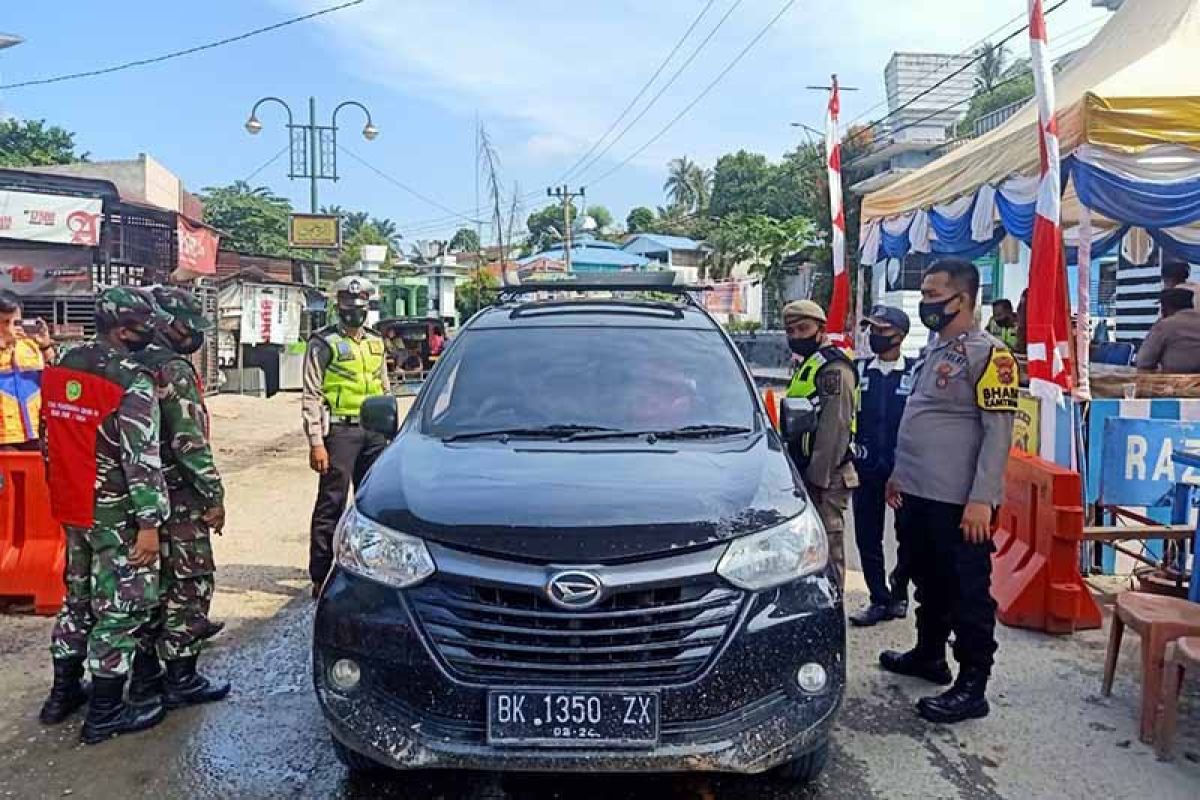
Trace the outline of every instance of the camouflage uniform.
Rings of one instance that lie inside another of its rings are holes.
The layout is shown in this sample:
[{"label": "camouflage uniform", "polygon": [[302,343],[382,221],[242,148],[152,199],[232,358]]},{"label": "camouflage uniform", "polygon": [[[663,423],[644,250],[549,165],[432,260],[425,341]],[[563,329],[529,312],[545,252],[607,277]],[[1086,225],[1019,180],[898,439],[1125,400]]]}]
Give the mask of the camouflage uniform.
[{"label": "camouflage uniform", "polygon": [[[51,652],[55,660],[86,658],[93,676],[120,677],[128,673],[137,642],[151,621],[160,596],[157,565],[135,567],[129,560],[139,529],[158,528],[170,514],[159,449],[160,416],[151,374],[126,354],[97,339],[66,352],[55,366],[46,371],[43,381],[43,413],[48,476],[54,514],[65,526],[67,537],[66,598],[53,630]],[[96,313],[118,317],[130,306],[142,308],[150,325],[156,322],[154,304],[145,309],[145,299],[128,289],[110,289],[100,296]],[[80,435],[81,426],[86,434],[94,429],[94,439]]]},{"label": "camouflage uniform", "polygon": [[[162,334],[136,358],[154,372],[162,415],[161,449],[171,506],[170,521],[162,528],[162,609],[154,630],[159,657],[168,661],[199,654],[209,624],[208,615],[214,590],[215,569],[209,526],[202,518],[206,511],[223,505],[224,493],[209,441],[209,421],[198,374],[186,356],[177,353]],[[154,293],[162,311],[199,332],[212,328],[195,299],[183,290],[158,288]]]}]

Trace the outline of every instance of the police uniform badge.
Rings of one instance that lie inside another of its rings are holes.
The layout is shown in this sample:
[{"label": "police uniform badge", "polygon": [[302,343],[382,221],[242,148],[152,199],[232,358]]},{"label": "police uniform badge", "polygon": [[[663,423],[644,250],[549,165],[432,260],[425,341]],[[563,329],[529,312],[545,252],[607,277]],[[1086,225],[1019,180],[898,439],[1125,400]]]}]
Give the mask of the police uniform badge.
[{"label": "police uniform badge", "polygon": [[1018,409],[1019,389],[1017,361],[1008,350],[994,348],[991,353],[987,365],[976,386],[976,400],[980,410],[1016,413]]}]

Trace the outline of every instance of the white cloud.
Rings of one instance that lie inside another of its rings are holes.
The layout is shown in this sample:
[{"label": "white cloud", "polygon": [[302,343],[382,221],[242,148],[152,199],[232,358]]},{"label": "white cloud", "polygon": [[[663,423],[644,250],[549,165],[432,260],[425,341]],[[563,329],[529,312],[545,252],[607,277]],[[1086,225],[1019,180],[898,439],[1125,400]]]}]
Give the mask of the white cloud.
[{"label": "white cloud", "polygon": [[[502,152],[519,152],[526,166],[573,161],[603,132],[657,66],[703,5],[703,0],[618,1],[566,5],[526,0],[414,0],[404,3],[381,0],[325,17],[321,21],[347,68],[367,79],[406,94],[423,96],[464,115],[478,110],[489,123],[499,123]],[[843,100],[847,119],[883,99],[883,68],[894,50],[956,52],[1025,12],[1025,0],[974,0],[971,4],[950,0],[799,0],[757,47],[701,104],[637,162],[658,169],[671,156],[685,153],[706,163],[731,148],[757,149],[775,155],[796,142],[791,119],[820,126],[825,98],[803,86],[826,81],[833,71],[863,90]],[[704,51],[631,133],[611,150],[610,157],[623,158],[655,133],[703,88],[779,9],[783,0],[751,0],[740,5]],[[1085,0],[1073,0],[1049,18],[1052,40],[1058,30],[1078,34],[1080,24],[1104,16]],[[667,77],[735,0],[718,0],[660,81]],[[326,0],[276,0],[279,4],[309,10]],[[1023,35],[1012,42],[1010,52],[1023,55],[1026,45]]]}]

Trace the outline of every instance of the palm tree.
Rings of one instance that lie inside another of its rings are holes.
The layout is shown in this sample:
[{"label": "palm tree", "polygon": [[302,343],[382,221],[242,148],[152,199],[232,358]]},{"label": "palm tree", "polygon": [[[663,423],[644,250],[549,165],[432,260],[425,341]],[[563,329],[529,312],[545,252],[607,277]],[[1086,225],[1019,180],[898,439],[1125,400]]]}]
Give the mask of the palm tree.
[{"label": "palm tree", "polygon": [[697,199],[695,191],[695,172],[699,167],[686,156],[670,160],[668,167],[668,177],[663,186],[663,190],[667,195],[671,206],[690,210],[695,207]]},{"label": "palm tree", "polygon": [[396,223],[392,220],[388,218],[382,218],[372,217],[370,222],[384,237],[393,251],[400,252],[400,241],[403,237]]},{"label": "palm tree", "polygon": [[701,214],[707,213],[712,193],[713,173],[712,169],[704,169],[697,164],[693,164],[690,181],[695,199],[695,210]]},{"label": "palm tree", "polygon": [[1007,52],[1003,44],[997,46],[986,42],[975,51],[975,55],[978,60],[976,68],[975,85],[976,94],[983,94],[991,92],[1004,75]]}]

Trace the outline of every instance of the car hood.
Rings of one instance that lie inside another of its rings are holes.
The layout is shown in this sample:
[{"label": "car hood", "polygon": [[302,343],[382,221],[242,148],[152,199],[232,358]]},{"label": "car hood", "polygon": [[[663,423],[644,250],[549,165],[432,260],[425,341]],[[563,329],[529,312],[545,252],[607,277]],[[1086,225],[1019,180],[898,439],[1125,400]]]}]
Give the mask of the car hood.
[{"label": "car hood", "polygon": [[622,440],[573,443],[534,441],[476,441],[449,443],[408,431],[383,453],[354,500],[360,512],[384,525],[452,547],[546,563],[598,564],[706,545],[769,527],[802,512],[806,500],[778,437],[772,432],[725,439],[647,442]]}]

